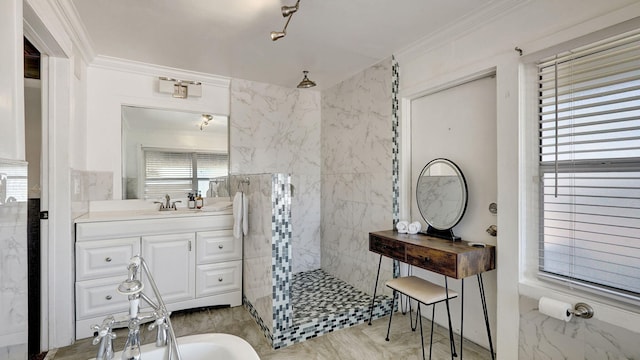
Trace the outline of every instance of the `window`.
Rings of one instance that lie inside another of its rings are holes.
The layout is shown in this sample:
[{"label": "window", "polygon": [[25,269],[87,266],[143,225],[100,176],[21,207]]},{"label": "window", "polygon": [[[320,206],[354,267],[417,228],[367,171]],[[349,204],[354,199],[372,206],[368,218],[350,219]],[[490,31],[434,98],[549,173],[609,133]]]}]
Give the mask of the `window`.
[{"label": "window", "polygon": [[558,279],[597,291],[636,300],[640,300],[640,33],[636,32],[609,39],[545,59],[538,64],[539,143],[540,199],[540,234],[538,272],[541,277]]},{"label": "window", "polygon": [[228,154],[212,153],[183,152],[167,150],[143,149],[145,169],[144,199],[159,199],[168,194],[173,198],[184,198],[189,192],[200,191],[204,197],[209,188],[209,182],[217,178],[228,176]]}]

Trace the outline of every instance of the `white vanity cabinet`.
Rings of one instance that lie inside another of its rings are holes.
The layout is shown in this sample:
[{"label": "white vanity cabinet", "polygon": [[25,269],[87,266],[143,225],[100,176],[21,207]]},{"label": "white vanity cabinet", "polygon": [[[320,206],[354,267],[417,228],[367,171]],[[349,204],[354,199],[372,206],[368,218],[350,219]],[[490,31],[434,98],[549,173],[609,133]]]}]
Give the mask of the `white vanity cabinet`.
[{"label": "white vanity cabinet", "polygon": [[[132,256],[141,254],[147,263],[163,298],[170,311],[217,305],[239,306],[242,302],[242,241],[234,238],[232,233],[233,219],[229,212],[203,214],[192,216],[161,215],[151,218],[126,220],[122,219],[76,219],[75,268],[76,339],[92,336],[91,324],[100,324],[106,315],[126,314],[128,309],[127,297],[116,292],[116,288],[127,276],[127,266]],[[153,293],[147,279],[143,278],[144,292],[153,299]]]},{"label": "white vanity cabinet", "polygon": [[[190,300],[194,298],[195,279],[194,276],[194,266],[195,252],[191,250],[195,240],[195,233],[181,233],[177,234],[142,236],[142,253],[145,260],[160,292],[164,301],[168,304],[180,301]],[[151,289],[146,278],[143,282],[146,289]]]}]

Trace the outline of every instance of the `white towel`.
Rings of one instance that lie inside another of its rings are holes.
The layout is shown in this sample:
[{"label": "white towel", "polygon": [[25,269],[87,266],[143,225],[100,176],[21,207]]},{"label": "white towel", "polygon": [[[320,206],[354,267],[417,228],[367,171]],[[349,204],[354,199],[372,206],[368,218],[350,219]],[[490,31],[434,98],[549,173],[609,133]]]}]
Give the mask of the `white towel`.
[{"label": "white towel", "polygon": [[233,212],[234,220],[233,233],[235,238],[240,239],[242,238],[242,234],[247,235],[248,231],[248,198],[240,191],[235,194],[233,202]]},{"label": "white towel", "polygon": [[421,229],[421,223],[416,221],[416,222],[411,223],[408,225],[407,232],[410,234],[417,234]]},{"label": "white towel", "polygon": [[396,226],[398,233],[407,233],[408,229],[409,223],[408,221],[399,221]]}]

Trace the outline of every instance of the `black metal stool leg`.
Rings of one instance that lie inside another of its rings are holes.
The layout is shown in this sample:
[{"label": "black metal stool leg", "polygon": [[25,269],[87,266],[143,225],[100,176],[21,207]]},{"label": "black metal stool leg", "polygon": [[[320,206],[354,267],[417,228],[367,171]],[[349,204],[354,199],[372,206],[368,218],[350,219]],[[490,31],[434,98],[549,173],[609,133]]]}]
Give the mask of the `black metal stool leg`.
[{"label": "black metal stool leg", "polygon": [[447,278],[445,275],[445,282],[446,300],[445,300],[447,312],[448,321],[449,329],[450,343],[452,359],[457,356],[454,339],[452,324],[451,319],[449,302],[449,298],[448,285]]},{"label": "black metal stool leg", "polygon": [[419,317],[420,325],[421,340],[422,350],[423,360],[425,360],[425,351],[424,346],[423,329],[422,324],[421,309],[420,302],[418,302],[417,315],[418,319]]},{"label": "black metal stool leg", "polygon": [[460,309],[461,317],[461,327],[460,338],[461,336],[460,345],[460,360],[462,360],[463,356],[463,343],[464,339],[463,332],[463,328],[464,320],[463,322],[464,316],[464,279],[465,278],[461,279],[461,311]]},{"label": "black metal stool leg", "polygon": [[[369,326],[371,325],[372,317],[374,306],[375,299],[377,290],[377,286],[379,278],[380,270],[381,265],[382,255],[380,255],[378,267],[375,284],[374,288],[374,292],[372,298],[370,310],[370,315],[368,324]],[[391,311],[393,312],[393,305]]]},{"label": "black metal stool leg", "polygon": [[388,341],[389,341],[390,326],[391,324],[393,313],[394,312],[393,310],[395,303],[396,292],[394,289],[392,297],[392,309],[390,315],[388,326],[387,336],[386,336],[385,340]]},{"label": "black metal stool leg", "polygon": [[434,303],[432,306],[432,319],[431,324],[430,343],[430,349],[429,360],[431,360],[432,356],[433,337],[434,330],[435,316],[435,308],[436,304]]},{"label": "black metal stool leg", "polygon": [[486,300],[484,286],[482,277],[481,273],[477,275],[481,299],[482,301],[483,310],[487,332],[490,349],[491,355],[492,360],[495,360],[494,348],[493,347],[489,320]]}]

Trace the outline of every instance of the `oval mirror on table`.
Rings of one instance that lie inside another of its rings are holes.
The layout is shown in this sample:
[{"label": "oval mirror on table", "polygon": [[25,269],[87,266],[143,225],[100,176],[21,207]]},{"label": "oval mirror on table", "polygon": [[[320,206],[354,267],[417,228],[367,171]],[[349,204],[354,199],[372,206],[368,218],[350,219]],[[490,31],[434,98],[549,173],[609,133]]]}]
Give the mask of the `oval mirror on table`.
[{"label": "oval mirror on table", "polygon": [[452,228],[459,223],[463,216],[467,207],[468,193],[466,181],[459,167],[450,160],[439,158],[431,161],[425,166],[418,177],[416,189],[416,199],[418,208],[428,227],[424,234],[456,241],[461,238],[454,235]]}]

